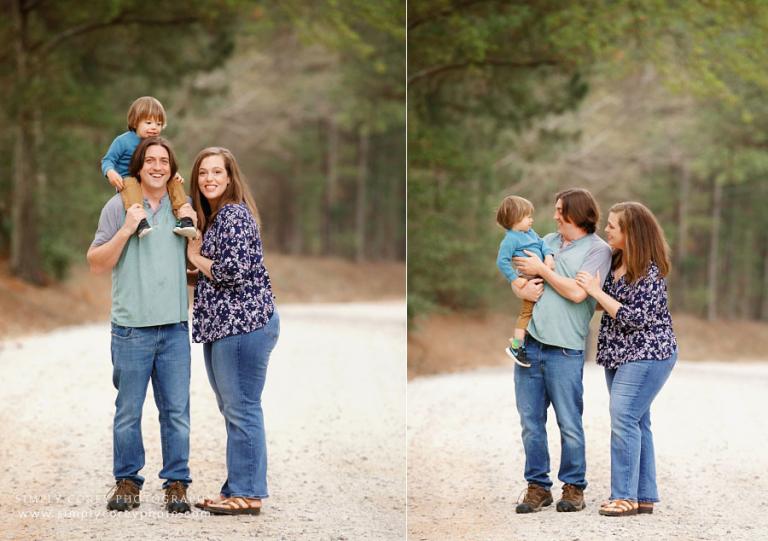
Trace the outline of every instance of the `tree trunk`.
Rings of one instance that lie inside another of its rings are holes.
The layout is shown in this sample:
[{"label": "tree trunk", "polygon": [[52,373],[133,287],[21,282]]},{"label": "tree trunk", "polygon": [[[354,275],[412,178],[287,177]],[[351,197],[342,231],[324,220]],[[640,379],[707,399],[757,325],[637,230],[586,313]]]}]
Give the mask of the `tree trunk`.
[{"label": "tree trunk", "polygon": [[276,185],[274,201],[275,207],[273,213],[274,218],[269,224],[273,235],[276,239],[276,247],[279,252],[290,253],[290,247],[292,231],[291,216],[293,209],[293,196],[291,186],[291,173],[287,175],[278,177],[278,181]]},{"label": "tree trunk", "polygon": [[405,240],[402,236],[402,231],[401,227],[405,224],[405,214],[400,203],[406,200],[405,188],[406,168],[405,160],[396,162],[402,166],[400,173],[396,172],[397,178],[402,178],[402,182],[389,182],[389,203],[388,222],[389,226],[387,230],[386,242],[388,247],[387,252],[387,259],[394,260],[405,260]]},{"label": "tree trunk", "polygon": [[302,253],[304,242],[302,224],[298,222],[298,217],[303,215],[300,208],[301,199],[298,195],[298,190],[293,188],[299,181],[302,177],[302,168],[297,159],[294,166],[293,173],[290,183],[291,187],[290,192],[290,197],[287,203],[290,209],[286,224],[289,228],[290,233],[289,240],[290,244],[289,253],[297,255]]},{"label": "tree trunk", "polygon": [[735,238],[733,243],[736,261],[739,261],[743,273],[737,274],[743,277],[738,281],[742,283],[740,295],[734,298],[735,308],[741,319],[751,319],[755,300],[753,290],[754,270],[753,257],[751,253],[745,253],[745,251],[753,249],[755,241],[755,230],[743,231],[744,235],[734,235]]},{"label": "tree trunk", "polygon": [[711,226],[708,271],[708,304],[707,317],[709,321],[714,321],[717,316],[717,281],[719,266],[719,244],[722,197],[722,186],[718,179],[718,175],[714,175],[713,186],[713,201],[711,218],[712,222]]},{"label": "tree trunk", "polygon": [[687,294],[690,282],[688,278],[688,273],[686,268],[688,257],[688,250],[689,224],[688,217],[689,213],[690,191],[690,173],[687,166],[684,164],[673,169],[679,176],[678,231],[677,254],[677,273],[679,286],[676,304],[678,308],[687,309]]},{"label": "tree trunk", "polygon": [[[47,169],[43,160],[44,148],[44,143],[43,114],[37,101],[33,102],[32,111],[33,127],[32,132],[34,143],[34,153],[36,165],[36,177],[37,183],[36,187],[39,204],[38,208],[48,200],[49,195]],[[45,215],[45,209],[42,214]]]},{"label": "tree trunk", "polygon": [[764,321],[768,321],[768,235],[764,234],[763,245],[763,269],[762,280],[763,286],[761,290],[761,297],[762,295],[760,310],[760,319]]},{"label": "tree trunk", "polygon": [[358,262],[362,262],[365,258],[366,224],[367,187],[369,149],[369,135],[367,126],[361,126],[359,133],[358,161],[357,188],[355,222],[356,226],[355,259]]},{"label": "tree trunk", "polygon": [[30,108],[29,88],[33,88],[33,83],[30,79],[30,62],[26,39],[26,30],[27,22],[20,1],[13,1],[12,6],[12,24],[14,28],[14,47],[16,66],[16,82],[18,90],[16,94],[15,135],[13,166],[13,175],[11,257],[11,272],[24,280],[34,283],[42,283],[41,264],[39,254],[38,219],[36,191],[37,177],[32,154],[35,148],[33,129],[33,114]]},{"label": "tree trunk", "polygon": [[332,255],[334,252],[333,237],[335,226],[335,219],[336,207],[338,196],[338,147],[339,135],[338,126],[334,118],[330,118],[326,122],[327,145],[326,164],[326,181],[324,213],[323,243],[323,251],[324,255]]},{"label": "tree trunk", "polygon": [[[737,231],[735,227],[729,227],[733,219],[729,214],[729,202],[727,194],[721,202],[721,214],[720,219],[722,240],[719,246],[719,260],[726,262],[728,271],[727,276],[732,277],[739,276],[738,280],[729,279],[719,280],[718,296],[719,300],[718,307],[718,317],[728,319],[734,319],[742,317],[741,308],[749,302],[746,292],[746,285],[748,278],[746,261],[738,257],[739,256],[737,248],[748,245],[749,231]],[[734,238],[738,232],[738,242],[734,242]]]}]

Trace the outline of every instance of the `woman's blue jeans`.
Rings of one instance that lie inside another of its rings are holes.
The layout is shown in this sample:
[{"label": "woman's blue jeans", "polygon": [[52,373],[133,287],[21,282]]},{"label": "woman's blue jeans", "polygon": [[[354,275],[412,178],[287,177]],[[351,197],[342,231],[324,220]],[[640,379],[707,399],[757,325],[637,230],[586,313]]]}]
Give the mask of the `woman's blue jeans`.
[{"label": "woman's blue jeans", "polygon": [[277,342],[280,330],[279,316],[276,309],[266,326],[249,333],[226,337],[204,345],[204,358],[209,381],[217,400],[219,409],[224,416],[227,435],[227,478],[220,491],[225,497],[236,496],[254,498],[268,498],[267,479],[267,454],[265,430],[261,398],[265,382],[270,355]]},{"label": "woman's blue jeans", "polygon": [[623,499],[641,502],[659,502],[656,480],[655,460],[650,413],[651,404],[667,380],[677,360],[677,352],[668,359],[632,361],[613,369],[604,370],[610,397],[611,436],[611,499]]}]

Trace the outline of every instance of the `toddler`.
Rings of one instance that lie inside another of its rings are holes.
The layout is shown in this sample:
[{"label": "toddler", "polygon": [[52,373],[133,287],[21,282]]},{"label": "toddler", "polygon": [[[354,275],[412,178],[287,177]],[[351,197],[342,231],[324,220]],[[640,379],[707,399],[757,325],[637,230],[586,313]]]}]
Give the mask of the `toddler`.
[{"label": "toddler", "polygon": [[[126,211],[134,204],[143,205],[143,196],[139,182],[127,173],[134,151],[142,139],[160,135],[166,124],[166,114],[162,105],[155,97],[146,96],[136,99],[130,106],[127,117],[129,130],[114,139],[101,163],[103,173],[120,194]],[[178,174],[167,182],[167,188],[174,214],[177,218],[175,233],[188,238],[195,238],[196,229],[191,218],[178,218],[178,210],[183,206],[189,204],[182,186],[183,178]],[[136,235],[141,238],[150,233],[152,228],[146,219],[142,219],[137,228]]]},{"label": "toddler", "polygon": [[[528,257],[524,250],[534,253],[553,269],[554,261],[553,252],[532,228],[534,207],[531,202],[524,198],[517,196],[508,196],[502,202],[497,212],[497,223],[505,229],[506,233],[500,245],[497,258],[497,266],[510,283],[520,288],[525,285],[532,276],[520,276],[512,263],[512,258],[517,256]],[[534,302],[524,300],[515,327],[513,337],[509,339],[510,345],[504,350],[517,364],[526,368],[531,366],[526,357],[524,343],[526,328],[531,318]]]}]

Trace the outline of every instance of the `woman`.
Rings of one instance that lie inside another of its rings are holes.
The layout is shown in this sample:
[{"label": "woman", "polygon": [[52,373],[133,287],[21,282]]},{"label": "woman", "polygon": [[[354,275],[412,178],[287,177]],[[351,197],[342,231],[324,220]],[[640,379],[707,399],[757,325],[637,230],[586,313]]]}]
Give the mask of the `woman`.
[{"label": "woman", "polygon": [[677,346],[668,306],[668,297],[665,277],[670,270],[669,249],[661,228],[650,210],[636,201],[616,204],[610,209],[606,229],[607,240],[613,251],[611,270],[603,286],[599,275],[594,277],[585,272],[578,272],[576,282],[605,309],[599,332],[597,362],[604,367],[610,398],[611,436],[611,495],[598,512],[606,516],[621,516],[653,512],[653,503],[659,501],[656,483],[654,450],[650,422],[650,409],[652,402],[670,375],[677,358]]},{"label": "woman", "polygon": [[191,175],[190,189],[202,237],[189,242],[187,251],[190,262],[200,271],[194,295],[193,341],[203,343],[206,369],[221,412],[225,419],[227,435],[227,476],[218,498],[206,499],[196,506],[215,514],[259,514],[262,500],[268,496],[266,476],[267,456],[261,397],[270,354],[279,337],[279,318],[276,310],[269,276],[264,266],[262,247],[257,221],[258,211],[233,155],[228,149],[212,147],[202,150],[196,158]]}]

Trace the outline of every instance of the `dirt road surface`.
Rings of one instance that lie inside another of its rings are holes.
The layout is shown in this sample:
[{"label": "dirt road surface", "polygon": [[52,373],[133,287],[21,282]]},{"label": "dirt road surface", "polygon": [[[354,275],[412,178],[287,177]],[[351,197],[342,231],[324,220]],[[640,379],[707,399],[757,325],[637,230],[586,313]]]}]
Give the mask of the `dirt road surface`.
[{"label": "dirt road surface", "polygon": [[[126,513],[107,513],[105,496],[112,486],[112,422],[116,392],[111,384],[110,333],[106,324],[66,329],[35,337],[0,343],[0,539],[221,539],[402,540],[405,536],[405,307],[403,303],[323,305],[288,305],[280,307],[282,334],[271,359],[263,401],[268,440],[270,496],[260,517],[217,517],[198,511],[188,515],[167,515],[161,503],[159,424],[150,390],[145,404],[143,426],[147,463],[142,473],[146,478],[140,508]],[[216,494],[225,475],[225,429],[205,374],[200,344],[192,348],[191,419],[191,468],[193,480],[189,493],[194,500]]]},{"label": "dirt road surface", "polygon": [[[450,375],[417,378],[408,383],[408,538],[413,541],[488,540],[686,540],[763,540],[768,538],[768,515],[765,511],[768,475],[768,364],[689,363],[680,361],[654,403],[652,415],[661,502],[653,515],[618,518],[599,517],[597,508],[609,495],[610,468],[608,398],[602,369],[593,364],[585,366],[584,424],[587,441],[587,509],[578,513],[557,513],[553,505],[536,514],[516,515],[514,509],[525,483],[523,476],[524,458],[514,394],[512,367],[494,368]],[[556,500],[559,496],[561,484],[556,478],[560,455],[559,434],[551,407],[547,428]]]}]

